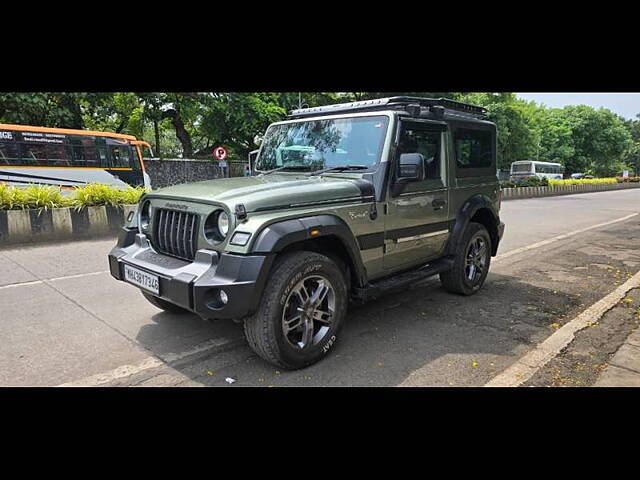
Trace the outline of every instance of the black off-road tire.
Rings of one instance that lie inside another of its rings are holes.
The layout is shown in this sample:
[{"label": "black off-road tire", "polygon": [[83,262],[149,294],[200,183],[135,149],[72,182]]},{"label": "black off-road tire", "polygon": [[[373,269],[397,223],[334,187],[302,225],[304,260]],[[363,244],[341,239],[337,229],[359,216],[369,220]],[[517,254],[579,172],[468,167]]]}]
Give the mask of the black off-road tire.
[{"label": "black off-road tire", "polygon": [[141,291],[146,300],[156,307],[167,312],[178,314],[190,313],[189,311],[179,306],[162,299],[151,294]]},{"label": "black off-road tire", "polygon": [[[244,329],[247,342],[257,355],[266,361],[283,369],[293,370],[303,368],[317,362],[325,356],[334,345],[346,315],[348,297],[345,275],[333,260],[323,255],[307,251],[288,253],[278,261],[271,272],[263,292],[257,312],[244,320]],[[334,291],[335,307],[331,325],[322,339],[315,345],[311,345],[308,350],[295,348],[285,338],[282,323],[284,309],[289,294],[299,281],[311,275],[321,275],[329,281]]]},{"label": "black off-road tire", "polygon": [[[464,234],[463,240],[459,245],[457,251],[454,253],[455,257],[453,269],[439,274],[442,286],[448,291],[454,293],[467,296],[477,293],[483,285],[489,270],[491,258],[491,239],[489,234],[484,225],[474,222],[470,222]],[[472,283],[467,277],[467,273],[465,269],[466,264],[465,262],[468,251],[471,244],[479,235],[486,243],[486,267],[479,279]]]}]

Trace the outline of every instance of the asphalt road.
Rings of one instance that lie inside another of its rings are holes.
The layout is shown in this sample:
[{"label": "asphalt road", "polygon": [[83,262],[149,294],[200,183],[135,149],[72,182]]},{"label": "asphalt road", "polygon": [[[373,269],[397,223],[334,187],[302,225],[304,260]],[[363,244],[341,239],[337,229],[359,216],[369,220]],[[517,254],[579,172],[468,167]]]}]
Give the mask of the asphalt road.
[{"label": "asphalt road", "polygon": [[[557,236],[581,230],[640,212],[640,190],[626,190],[503,202],[501,216],[506,225],[505,236],[484,289],[474,297],[461,297],[445,293],[436,277],[402,294],[385,297],[349,311],[349,319],[332,353],[317,365],[295,372],[278,371],[258,358],[244,343],[241,325],[228,321],[207,322],[194,315],[165,314],[146,302],[136,288],[113,280],[107,271],[106,255],[115,240],[88,241],[44,246],[26,246],[0,250],[0,385],[222,385],[229,388],[239,385],[330,385],[339,386],[362,385],[483,385],[556,330],[561,324],[614,289],[640,269],[640,215],[513,254],[508,253]],[[234,378],[233,386],[224,379]]]}]

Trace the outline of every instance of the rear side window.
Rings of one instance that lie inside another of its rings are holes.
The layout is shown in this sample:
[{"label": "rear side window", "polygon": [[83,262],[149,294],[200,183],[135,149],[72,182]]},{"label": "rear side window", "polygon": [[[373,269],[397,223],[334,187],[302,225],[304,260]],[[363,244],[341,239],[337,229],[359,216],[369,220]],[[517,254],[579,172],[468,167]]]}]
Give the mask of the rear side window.
[{"label": "rear side window", "polygon": [[493,149],[492,132],[484,130],[468,129],[461,128],[456,130],[454,139],[456,159],[458,169],[487,169],[492,167],[493,163]]}]

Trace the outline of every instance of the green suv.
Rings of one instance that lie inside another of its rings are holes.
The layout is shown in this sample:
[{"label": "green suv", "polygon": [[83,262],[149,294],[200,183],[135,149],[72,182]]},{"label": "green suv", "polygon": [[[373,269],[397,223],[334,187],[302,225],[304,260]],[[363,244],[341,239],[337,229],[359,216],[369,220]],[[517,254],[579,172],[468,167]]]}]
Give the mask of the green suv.
[{"label": "green suv", "polygon": [[496,126],[485,119],[485,109],[444,99],[397,97],[295,110],[287,120],[269,125],[250,176],[178,185],[154,191],[141,198],[136,214],[130,216],[109,256],[111,275],[139,287],[144,297],[156,307],[171,312],[193,312],[207,319],[234,319],[243,321],[247,342],[260,357],[284,369],[296,369],[315,363],[331,350],[344,323],[349,301],[363,302],[390,290],[406,288],[425,278],[438,274],[445,289],[464,296],[476,293],[483,284],[505,228],[499,217],[500,189],[496,174]]}]

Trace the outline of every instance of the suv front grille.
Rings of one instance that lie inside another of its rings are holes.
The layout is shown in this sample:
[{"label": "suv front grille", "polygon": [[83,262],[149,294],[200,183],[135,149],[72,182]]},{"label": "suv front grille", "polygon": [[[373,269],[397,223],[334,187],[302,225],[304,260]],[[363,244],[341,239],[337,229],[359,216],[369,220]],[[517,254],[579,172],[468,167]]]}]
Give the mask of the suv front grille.
[{"label": "suv front grille", "polygon": [[194,213],[183,212],[174,210],[158,209],[156,212],[152,240],[153,247],[160,253],[187,260],[194,260],[197,248],[197,233],[198,215]]}]

